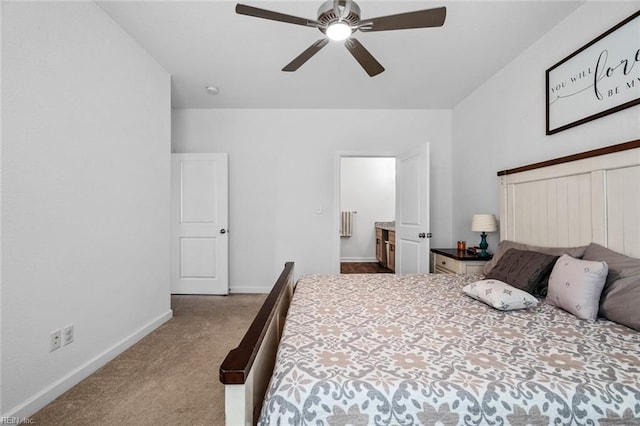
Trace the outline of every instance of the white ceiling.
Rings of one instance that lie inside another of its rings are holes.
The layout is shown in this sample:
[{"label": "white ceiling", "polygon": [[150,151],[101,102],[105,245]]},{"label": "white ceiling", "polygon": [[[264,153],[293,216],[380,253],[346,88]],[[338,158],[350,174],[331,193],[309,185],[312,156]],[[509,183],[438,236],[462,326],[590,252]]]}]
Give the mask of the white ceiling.
[{"label": "white ceiling", "polygon": [[[220,0],[196,1],[185,0],[146,1],[97,1],[98,5],[107,13],[172,75],[172,104],[174,108],[319,108],[450,109],[585,1],[488,1],[484,0],[468,1],[451,0],[403,1],[358,0],[362,19],[442,6],[448,7],[444,27],[361,33],[354,34],[387,70],[374,78],[369,77],[340,42],[330,43],[296,72],[282,72],[281,68],[323,35],[316,29],[235,14],[236,1]],[[317,19],[316,12],[322,0],[301,0],[293,1],[241,0],[245,4],[305,18]],[[204,90],[209,84],[219,88],[219,95],[210,95]],[[562,58],[549,58],[549,63],[539,64],[542,71]]]}]

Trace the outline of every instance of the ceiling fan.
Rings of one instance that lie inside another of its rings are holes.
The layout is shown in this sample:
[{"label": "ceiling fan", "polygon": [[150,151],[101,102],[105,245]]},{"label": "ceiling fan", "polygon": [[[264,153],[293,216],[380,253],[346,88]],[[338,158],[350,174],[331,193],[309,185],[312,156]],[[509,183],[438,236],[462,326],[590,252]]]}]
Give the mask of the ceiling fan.
[{"label": "ceiling fan", "polygon": [[441,7],[361,20],[359,6],[352,0],[327,0],[319,7],[317,20],[307,19],[241,4],[236,5],[236,13],[249,16],[316,28],[327,36],[315,42],[281,70],[290,72],[295,71],[299,68],[325,46],[330,40],[345,41],[345,46],[368,74],[372,77],[382,73],[385,69],[353,35],[357,31],[365,32],[434,27],[443,26],[446,15],[446,7]]}]

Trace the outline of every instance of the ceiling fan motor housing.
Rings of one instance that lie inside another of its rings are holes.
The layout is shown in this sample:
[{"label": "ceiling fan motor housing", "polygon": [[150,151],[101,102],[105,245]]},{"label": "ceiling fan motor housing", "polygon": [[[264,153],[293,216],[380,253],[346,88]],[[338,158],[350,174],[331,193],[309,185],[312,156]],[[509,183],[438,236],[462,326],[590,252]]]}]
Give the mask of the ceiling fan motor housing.
[{"label": "ceiling fan motor housing", "polygon": [[[318,16],[317,20],[324,26],[321,29],[323,32],[330,23],[337,21],[341,18],[335,14],[334,8],[334,0],[328,0],[321,5],[318,10]],[[339,0],[338,6],[342,12],[348,2],[350,3],[349,8],[349,12],[346,16],[342,16],[342,20],[349,24],[352,28],[358,25],[360,21],[360,8],[355,2],[346,0]]]}]

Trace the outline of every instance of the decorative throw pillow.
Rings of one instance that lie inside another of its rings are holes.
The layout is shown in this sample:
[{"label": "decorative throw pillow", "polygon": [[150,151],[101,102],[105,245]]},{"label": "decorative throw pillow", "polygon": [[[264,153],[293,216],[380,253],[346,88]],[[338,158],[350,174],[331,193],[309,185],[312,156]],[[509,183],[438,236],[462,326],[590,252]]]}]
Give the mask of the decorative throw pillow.
[{"label": "decorative throw pillow", "polygon": [[479,281],[469,284],[463,288],[463,292],[474,299],[481,301],[494,308],[503,311],[520,309],[533,307],[538,304],[538,300],[530,294],[498,280],[489,279]]},{"label": "decorative throw pillow", "polygon": [[545,247],[519,243],[508,240],[504,240],[500,242],[498,247],[491,260],[485,264],[484,269],[485,276],[493,269],[500,259],[508,250],[513,248],[521,250],[526,250],[539,252],[555,256],[559,256],[563,254],[567,254],[578,259],[582,257],[587,246],[571,247]]},{"label": "decorative throw pillow", "polygon": [[633,258],[611,250],[595,243],[591,243],[587,248],[584,254],[584,259],[605,261],[608,265],[609,270],[606,282],[600,300],[599,315],[608,319],[640,331],[640,259]]},{"label": "decorative throw pillow", "polygon": [[522,250],[511,248],[500,259],[492,270],[487,274],[486,278],[499,280],[532,294],[540,294],[542,289],[546,288],[548,277],[558,257],[534,251]]},{"label": "decorative throw pillow", "polygon": [[548,292],[546,299],[549,303],[567,311],[582,319],[594,320],[597,318],[600,296],[607,278],[608,266],[606,262],[591,261],[576,259],[567,255],[562,255],[557,261],[549,277]]}]

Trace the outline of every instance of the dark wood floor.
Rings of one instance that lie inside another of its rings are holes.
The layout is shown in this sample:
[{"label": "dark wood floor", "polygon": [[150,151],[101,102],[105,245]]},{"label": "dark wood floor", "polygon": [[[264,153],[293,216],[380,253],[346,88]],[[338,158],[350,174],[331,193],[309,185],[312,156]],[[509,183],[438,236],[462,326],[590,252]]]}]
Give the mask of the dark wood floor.
[{"label": "dark wood floor", "polygon": [[389,269],[385,268],[376,262],[341,262],[341,273],[344,274],[367,273],[394,273]]}]

